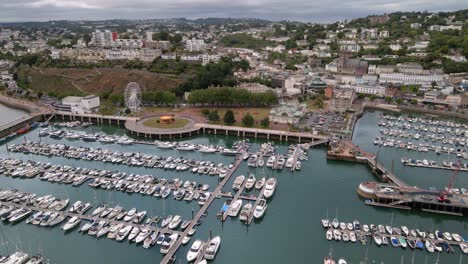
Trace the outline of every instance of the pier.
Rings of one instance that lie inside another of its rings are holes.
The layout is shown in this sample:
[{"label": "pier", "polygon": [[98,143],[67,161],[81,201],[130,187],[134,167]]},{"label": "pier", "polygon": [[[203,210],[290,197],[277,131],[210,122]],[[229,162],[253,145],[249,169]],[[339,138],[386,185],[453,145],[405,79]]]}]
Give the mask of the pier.
[{"label": "pier", "polygon": [[[237,192],[234,196],[231,202],[231,204],[240,199],[240,197],[245,187],[247,180],[247,178],[245,178],[242,184]],[[230,210],[226,210],[226,212],[224,212],[221,221],[225,222],[224,221],[227,219],[228,215],[228,211]]]},{"label": "pier", "polygon": [[422,164],[408,163],[402,163],[406,166],[416,167],[423,168],[428,168],[446,170],[451,170],[455,171],[468,172],[468,168],[457,167],[453,166],[450,167],[437,165],[432,165],[428,164],[426,165]]},{"label": "pier", "polygon": [[252,210],[246,222],[247,225],[250,225],[253,219],[254,215],[255,209],[258,205],[260,201],[263,197],[264,192],[266,188],[266,183],[261,190],[252,208]]},{"label": "pier", "polygon": [[170,249],[161,262],[161,264],[167,264],[179,248],[185,236],[187,236],[189,232],[195,225],[205,213],[213,201],[217,197],[221,194],[222,189],[229,180],[234,173],[242,162],[242,158],[239,156],[237,156],[237,159],[233,167],[219,184],[202,207],[200,209],[192,220],[188,227],[181,233],[176,242]]}]

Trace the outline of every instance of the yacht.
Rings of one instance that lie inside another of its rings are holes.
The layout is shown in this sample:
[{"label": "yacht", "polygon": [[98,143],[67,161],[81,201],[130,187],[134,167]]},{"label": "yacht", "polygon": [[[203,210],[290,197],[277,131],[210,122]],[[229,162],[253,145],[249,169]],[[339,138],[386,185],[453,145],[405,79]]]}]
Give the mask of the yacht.
[{"label": "yacht", "polygon": [[252,174],[250,174],[246,182],[245,187],[248,190],[252,189],[254,187],[256,180],[255,176]]},{"label": "yacht", "polygon": [[248,204],[245,204],[240,213],[239,219],[242,221],[247,221],[251,213],[252,209],[252,204],[250,203],[246,203]]},{"label": "yacht", "polygon": [[168,226],[169,229],[173,229],[177,228],[182,221],[182,219],[180,215],[175,215],[172,219]]},{"label": "yacht", "polygon": [[161,226],[163,228],[170,224],[171,223],[173,216],[171,215],[166,216],[162,221]]},{"label": "yacht", "polygon": [[187,261],[190,262],[195,261],[202,250],[204,245],[204,242],[200,240],[195,240],[187,254]]},{"label": "yacht", "polygon": [[143,243],[143,248],[148,249],[156,243],[158,236],[158,231],[151,232],[146,238]]},{"label": "yacht", "polygon": [[267,162],[266,166],[271,168],[274,167],[274,166],[276,162],[276,156],[270,156],[267,161]]},{"label": "yacht", "polygon": [[210,240],[208,246],[207,246],[205,251],[204,258],[208,260],[213,260],[215,257],[218,251],[220,246],[221,240],[219,236],[217,236]]},{"label": "yacht", "polygon": [[132,208],[123,219],[125,222],[129,222],[129,221],[133,220],[133,219],[135,216],[137,212],[137,209],[136,208]]},{"label": "yacht", "polygon": [[233,190],[239,190],[243,183],[245,179],[245,176],[243,175],[239,175],[241,176],[237,176],[233,184]]},{"label": "yacht", "polygon": [[117,241],[123,241],[128,235],[131,231],[132,230],[132,226],[130,225],[126,225],[128,226],[125,226],[118,231],[116,238]]},{"label": "yacht", "polygon": [[240,199],[239,199],[234,202],[231,203],[227,212],[228,215],[232,217],[233,217],[237,216],[241,208],[242,204],[242,200]]},{"label": "yacht", "polygon": [[266,211],[267,207],[268,207],[265,199],[261,199],[255,209],[254,212],[253,216],[257,219],[259,219],[263,217]]},{"label": "yacht", "polygon": [[140,228],[136,226],[134,227],[133,227],[128,236],[128,240],[130,241],[134,241],[134,240],[138,235],[140,232]]},{"label": "yacht", "polygon": [[266,179],[267,178],[263,177],[255,183],[255,188],[259,190],[262,189],[265,183]]},{"label": "yacht", "polygon": [[71,230],[72,229],[78,225],[81,221],[81,219],[75,216],[73,217],[61,228],[65,231]]},{"label": "yacht", "polygon": [[151,231],[147,228],[143,228],[136,238],[135,239],[135,243],[138,244],[146,240],[146,239],[151,233]]},{"label": "yacht", "polygon": [[160,252],[164,254],[166,254],[175,243],[178,237],[178,235],[177,234],[173,234],[170,236],[165,238],[163,242],[161,243],[161,247]]},{"label": "yacht", "polygon": [[270,178],[266,181],[266,185],[264,193],[265,198],[269,198],[273,196],[274,193],[276,188],[277,180],[274,178]]}]

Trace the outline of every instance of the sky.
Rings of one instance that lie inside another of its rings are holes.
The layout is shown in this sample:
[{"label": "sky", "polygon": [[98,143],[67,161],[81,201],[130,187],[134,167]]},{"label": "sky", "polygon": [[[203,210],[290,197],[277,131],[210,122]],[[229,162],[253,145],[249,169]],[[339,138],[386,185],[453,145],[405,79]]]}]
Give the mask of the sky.
[{"label": "sky", "polygon": [[273,20],[285,20],[309,22],[330,22],[376,14],[390,13],[397,11],[422,11],[426,10],[430,12],[450,11],[468,8],[468,0],[335,0],[207,0],[0,0],[0,22],[37,21],[64,20],[93,20],[116,19],[141,19],[185,17],[191,19],[211,17],[254,18]]}]

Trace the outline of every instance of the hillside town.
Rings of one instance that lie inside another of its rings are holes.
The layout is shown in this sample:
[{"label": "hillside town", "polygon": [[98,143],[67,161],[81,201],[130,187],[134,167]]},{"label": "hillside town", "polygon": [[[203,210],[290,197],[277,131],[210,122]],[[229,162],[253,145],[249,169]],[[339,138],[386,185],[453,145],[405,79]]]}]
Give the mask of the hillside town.
[{"label": "hillside town", "polygon": [[[17,23],[0,25],[0,82],[8,92],[40,100],[62,111],[100,112],[99,104],[109,102],[105,108],[114,113],[125,110],[124,98],[114,88],[108,93],[82,90],[78,81],[71,83],[80,91],[47,91],[35,83],[35,78],[30,75],[33,70],[44,71],[51,68],[66,69],[125,69],[186,78],[177,85],[159,89],[160,83],[148,81],[139,83],[143,88],[143,106],[247,107],[258,106],[269,108],[268,125],[273,128],[328,133],[335,131],[343,136],[349,136],[355,116],[366,106],[392,107],[401,106],[466,114],[468,105],[468,46],[467,9],[455,12],[441,13],[416,12],[387,14],[327,24],[288,22],[273,22],[255,19],[239,19],[235,20],[209,19],[190,20],[172,19],[132,21],[46,22],[35,24],[36,31]],[[260,104],[233,100],[229,102],[202,99],[197,90],[220,87],[245,90],[250,94],[273,94],[277,99]],[[87,96],[102,98],[94,107],[80,106]],[[145,88],[148,82],[152,83],[153,88]]]}]

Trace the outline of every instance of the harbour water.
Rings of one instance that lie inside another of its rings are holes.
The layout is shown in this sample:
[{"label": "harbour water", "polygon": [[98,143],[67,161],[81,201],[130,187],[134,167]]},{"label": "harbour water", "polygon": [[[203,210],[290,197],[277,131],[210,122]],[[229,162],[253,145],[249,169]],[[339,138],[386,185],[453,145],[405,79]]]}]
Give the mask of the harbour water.
[{"label": "harbour water", "polygon": [[0,104],[0,126],[16,120],[27,115],[27,112],[21,110],[8,107],[2,104]]},{"label": "harbour water", "polygon": [[[326,148],[321,147],[309,150],[309,161],[303,161],[301,171],[292,173],[287,169],[281,172],[268,169],[251,169],[243,162],[234,175],[253,173],[258,177],[265,175],[278,178],[278,185],[275,195],[269,202],[266,214],[261,222],[254,221],[248,228],[235,218],[222,223],[216,218],[216,213],[222,206],[224,199],[216,200],[209,209],[206,217],[189,244],[180,248],[177,254],[178,263],[185,263],[185,256],[194,238],[206,240],[210,234],[222,236],[221,248],[214,263],[323,263],[323,257],[331,251],[335,258],[343,257],[350,263],[357,263],[364,260],[367,252],[368,263],[402,263],[429,263],[434,263],[438,257],[440,263],[459,263],[461,252],[457,247],[454,254],[443,253],[439,255],[388,246],[379,247],[370,242],[367,247],[357,243],[327,241],[319,219],[338,217],[340,221],[351,222],[356,218],[363,224],[382,224],[405,225],[411,228],[455,232],[467,236],[467,221],[461,217],[438,215],[413,211],[404,211],[366,206],[356,193],[356,189],[360,182],[376,180],[365,165],[326,160]],[[86,263],[159,263],[163,256],[157,246],[147,250],[125,242],[121,243],[104,238],[99,239],[79,233],[77,229],[65,234],[59,227],[47,228],[28,225],[23,222],[15,225],[0,223],[0,255],[19,249],[28,252],[40,252],[49,258],[51,263],[67,263],[71,264]],[[133,207],[148,211],[148,215],[180,214],[184,219],[190,219],[193,210],[198,210],[199,206],[196,202],[175,201],[172,197],[165,199],[113,191],[91,189],[85,184],[79,187],[42,181],[38,179],[20,179],[0,176],[0,188],[13,188],[42,195],[51,194],[57,197],[90,202],[95,205],[105,203],[122,206],[128,210]],[[400,176],[408,183],[424,187],[444,187],[452,174],[448,171],[403,167],[399,161],[405,150],[374,147],[373,140],[378,133],[377,121],[379,112],[366,112],[357,124],[353,141],[365,150],[379,153],[379,160]],[[60,157],[49,157],[6,152],[6,146],[0,145],[0,156],[90,168],[116,170],[128,173],[147,174],[162,178],[179,178],[209,184],[212,191],[218,181],[216,177],[180,172],[116,165],[101,162],[73,160]],[[228,164],[234,161],[234,157],[173,150],[165,150],[145,145],[135,145],[125,146],[95,142],[72,141],[65,139],[40,138],[48,143],[59,143],[76,146],[83,145],[91,147],[155,155],[204,159]],[[184,140],[192,143],[231,146],[238,138],[222,136],[205,136]],[[89,133],[94,132],[121,135],[125,133],[123,129],[112,126],[92,126],[82,130]],[[468,173],[460,173],[455,184],[460,187],[468,187]],[[419,158],[444,159],[430,153],[414,153],[410,157]],[[39,141],[36,129],[25,135],[27,140]],[[287,144],[277,142],[279,153],[287,153]],[[254,140],[250,152],[255,151],[264,140]],[[17,137],[6,144],[21,143],[25,137]],[[232,191],[233,176],[223,191]],[[468,263],[467,259],[460,263]]]}]

